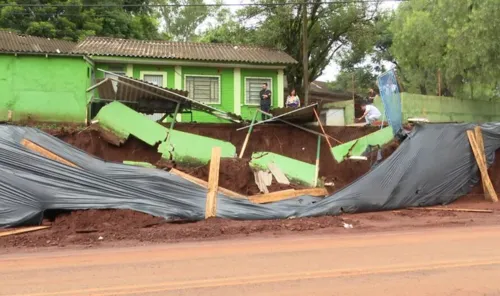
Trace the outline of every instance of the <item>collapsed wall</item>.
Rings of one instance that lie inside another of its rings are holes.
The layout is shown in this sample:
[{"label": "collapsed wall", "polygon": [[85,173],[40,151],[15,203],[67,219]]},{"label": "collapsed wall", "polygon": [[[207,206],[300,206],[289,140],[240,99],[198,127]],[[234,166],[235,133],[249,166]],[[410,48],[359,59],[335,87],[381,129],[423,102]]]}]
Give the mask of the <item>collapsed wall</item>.
[{"label": "collapsed wall", "polygon": [[[223,160],[220,169],[220,186],[247,195],[251,195],[259,193],[251,171],[247,164],[252,154],[258,152],[273,152],[311,164],[315,164],[317,144],[317,136],[287,125],[277,124],[256,126],[250,137],[245,153],[243,161],[237,161]],[[47,130],[64,141],[92,155],[107,161],[118,162],[129,161],[146,162],[155,164],[161,159],[161,155],[155,146],[151,146],[138,139],[131,137],[119,147],[108,143],[98,131],[88,129],[83,131],[73,131]],[[334,190],[338,190],[352,182],[362,175],[369,171],[373,158],[366,161],[345,161],[341,163],[336,162],[328,148],[328,144],[323,140],[321,145],[320,166],[319,176],[327,181],[335,183]],[[181,131],[226,141],[236,146],[236,151],[240,151],[247,131],[236,131],[242,125],[230,124],[194,124],[178,123],[175,128]],[[373,132],[378,128],[364,127],[325,127],[327,133],[341,142],[347,142]],[[190,168],[180,166],[179,169],[204,180],[208,180],[208,165]],[[270,192],[291,188],[302,188],[298,186],[288,186],[274,183],[269,188]],[[383,149],[384,158],[388,157],[396,148],[398,144],[392,144]],[[312,129],[319,131],[318,127],[312,127]]]},{"label": "collapsed wall", "polygon": [[[0,126],[0,187],[4,188],[0,205],[0,228],[39,221],[46,210],[123,209],[128,209],[170,219],[201,220],[205,215],[206,189],[177,176],[163,171],[115,163],[105,162],[37,130],[23,127]],[[258,204],[246,199],[229,197],[222,193],[218,193],[216,217],[249,220],[336,215],[346,212],[350,213],[399,209],[408,207],[427,206],[449,203],[466,194],[478,183],[478,168],[465,132],[475,127],[471,124],[419,125],[392,155],[353,183],[334,194],[322,199],[306,195],[291,199],[267,204]],[[500,124],[482,124],[485,153],[489,166],[494,162],[495,151],[500,147]],[[27,141],[36,147],[42,147],[64,161],[55,161],[42,155],[40,151],[24,144]]]}]

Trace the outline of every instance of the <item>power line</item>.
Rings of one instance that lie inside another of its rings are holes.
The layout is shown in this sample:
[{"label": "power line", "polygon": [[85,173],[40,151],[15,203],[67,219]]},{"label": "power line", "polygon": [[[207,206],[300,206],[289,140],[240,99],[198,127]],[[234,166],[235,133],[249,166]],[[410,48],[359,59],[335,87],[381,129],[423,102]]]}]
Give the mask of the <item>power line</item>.
[{"label": "power line", "polygon": [[84,4],[80,5],[70,4],[61,4],[57,5],[47,4],[0,4],[0,8],[3,7],[38,8],[90,8],[94,7],[99,8],[111,8],[116,7],[123,8],[127,7],[131,8],[138,7],[149,7],[153,8],[170,7],[220,7],[243,6],[276,6],[299,5],[326,4],[356,4],[373,3],[396,2],[406,2],[410,0],[340,0],[338,1],[305,2],[274,3],[246,3],[238,4],[232,3],[210,4],[150,4],[146,5],[138,4],[125,4],[121,5],[111,4]]}]

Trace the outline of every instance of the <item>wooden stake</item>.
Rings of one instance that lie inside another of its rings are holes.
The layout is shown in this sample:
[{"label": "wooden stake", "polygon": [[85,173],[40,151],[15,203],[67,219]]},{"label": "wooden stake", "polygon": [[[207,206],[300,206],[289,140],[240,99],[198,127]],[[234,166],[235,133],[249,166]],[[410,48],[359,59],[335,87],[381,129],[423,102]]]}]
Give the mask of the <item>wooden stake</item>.
[{"label": "wooden stake", "polygon": [[318,186],[319,171],[320,167],[320,154],[321,142],[321,138],[322,137],[318,136],[317,146],[316,161],[315,174],[313,182],[315,188],[316,187]]},{"label": "wooden stake", "polygon": [[252,202],[261,204],[275,202],[279,201],[293,198],[305,195],[307,195],[319,197],[323,197],[327,195],[328,191],[324,188],[312,188],[308,189],[302,189],[298,190],[290,189],[264,194],[260,194],[247,197]]},{"label": "wooden stake", "polygon": [[[331,142],[330,142],[322,124],[320,120],[320,118],[315,108],[313,108],[313,111],[320,127],[322,131],[325,136],[325,140],[326,139],[329,146],[330,149],[332,147]],[[343,144],[342,142],[336,139],[333,140],[337,141],[339,144]]]},{"label": "wooden stake", "polygon": [[252,121],[246,136],[240,152],[239,158],[241,159],[243,156],[251,134],[253,130],[254,124],[256,120],[257,114],[259,113],[258,110],[256,110],[253,117]]},{"label": "wooden stake", "polygon": [[467,212],[486,213],[493,213],[493,210],[473,209],[453,208],[448,208],[430,207],[412,207],[407,209],[414,210],[424,210],[439,211],[443,211],[462,212]]},{"label": "wooden stake", "polygon": [[495,191],[488,174],[484,152],[484,147],[479,147],[477,142],[473,131],[467,130],[467,135],[478,166],[481,174],[481,178],[484,186],[486,188],[485,195],[489,199],[494,202],[498,202],[498,198]]},{"label": "wooden stake", "polygon": [[[169,172],[173,174],[183,178],[204,188],[208,189],[208,182],[190,175],[174,168],[172,168]],[[218,191],[229,197],[236,198],[240,198],[247,199],[247,196],[245,196],[236,192],[230,190],[219,186]]]},{"label": "wooden stake", "polygon": [[210,163],[209,175],[208,186],[208,190],[206,202],[205,217],[207,219],[212,217],[216,217],[217,197],[219,178],[220,159],[221,153],[221,147],[212,147],[212,153]]},{"label": "wooden stake", "polygon": [[21,144],[30,150],[36,152],[45,157],[59,162],[69,166],[76,167],[78,166],[75,164],[59,156],[40,146],[26,139],[21,140]]},{"label": "wooden stake", "polygon": [[[480,126],[476,126],[474,129],[474,133],[476,141],[480,150],[480,152],[483,157],[484,160],[484,164],[487,168],[486,158],[484,150],[484,141]],[[490,198],[488,196],[488,192],[484,182],[482,182],[483,191],[487,200],[492,198]]]},{"label": "wooden stake", "polygon": [[32,227],[29,227],[21,228],[5,231],[0,232],[0,237],[2,237],[19,234],[36,231],[46,229],[51,227],[49,226],[36,226]]}]

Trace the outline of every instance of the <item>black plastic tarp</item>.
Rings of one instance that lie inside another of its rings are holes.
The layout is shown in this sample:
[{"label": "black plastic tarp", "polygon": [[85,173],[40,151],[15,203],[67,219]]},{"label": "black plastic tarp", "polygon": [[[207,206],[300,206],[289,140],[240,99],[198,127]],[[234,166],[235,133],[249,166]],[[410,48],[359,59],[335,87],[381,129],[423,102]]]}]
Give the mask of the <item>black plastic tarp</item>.
[{"label": "black plastic tarp", "polygon": [[[36,129],[3,125],[0,129],[0,228],[39,222],[45,210],[54,209],[67,210],[90,209],[130,209],[170,219],[176,218],[192,220],[204,219],[206,190],[186,180],[161,170],[105,162]],[[261,205],[240,199],[231,199],[219,193],[217,208],[217,217],[236,219],[272,219],[341,214],[339,213],[397,209],[413,206],[424,206],[449,203],[468,192],[478,181],[478,169],[465,132],[475,126],[465,124],[418,126],[395,152],[387,159],[349,186],[329,197],[322,199],[306,196],[276,203]],[[500,147],[500,124],[482,124],[488,164],[494,162],[494,151]],[[76,164],[77,169],[46,158],[20,145],[23,139],[29,140]]]}]

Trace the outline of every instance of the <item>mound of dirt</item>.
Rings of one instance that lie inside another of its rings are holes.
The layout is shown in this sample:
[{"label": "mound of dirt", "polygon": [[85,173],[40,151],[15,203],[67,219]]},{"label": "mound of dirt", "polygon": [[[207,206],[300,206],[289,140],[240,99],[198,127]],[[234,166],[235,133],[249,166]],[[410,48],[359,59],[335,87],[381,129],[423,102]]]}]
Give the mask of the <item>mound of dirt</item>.
[{"label": "mound of dirt", "polygon": [[157,147],[152,147],[138,139],[132,136],[130,136],[124,144],[119,147],[113,145],[104,140],[97,131],[87,129],[79,132],[62,133],[61,130],[56,130],[58,133],[51,133],[69,144],[103,160],[113,162],[123,162],[124,160],[148,162],[154,164],[161,159],[161,154],[157,152]]},{"label": "mound of dirt", "polygon": [[[259,194],[259,189],[255,183],[253,174],[248,165],[248,158],[255,152],[269,151],[312,164],[316,162],[317,136],[287,125],[275,124],[255,127],[245,152],[246,159],[221,159],[219,182],[220,186],[245,195]],[[89,129],[77,131],[73,129],[64,130],[63,128],[55,128],[46,130],[74,146],[106,161],[119,162],[126,160],[148,162],[156,165],[162,156],[157,152],[157,147],[152,147],[133,137],[129,138],[122,146],[118,147],[108,143],[98,132]],[[327,142],[323,140],[321,146],[319,175],[327,181],[333,181],[335,185],[334,190],[338,190],[351,183],[370,170],[371,161],[356,161],[348,160],[339,164],[334,160]],[[228,124],[177,124],[175,129],[231,142],[239,151],[244,141],[247,130],[237,131],[240,125]],[[339,141],[346,142],[378,130],[378,128],[368,127],[325,127],[327,133]],[[197,168],[177,168],[203,180],[208,180],[209,165]],[[273,179],[273,184],[267,188],[271,192],[293,188],[302,188],[298,186],[290,186],[279,184]],[[395,142],[383,147],[383,158],[389,156],[397,147],[397,143]],[[376,159],[376,153],[370,159]],[[319,131],[317,127],[310,128]]]}]

